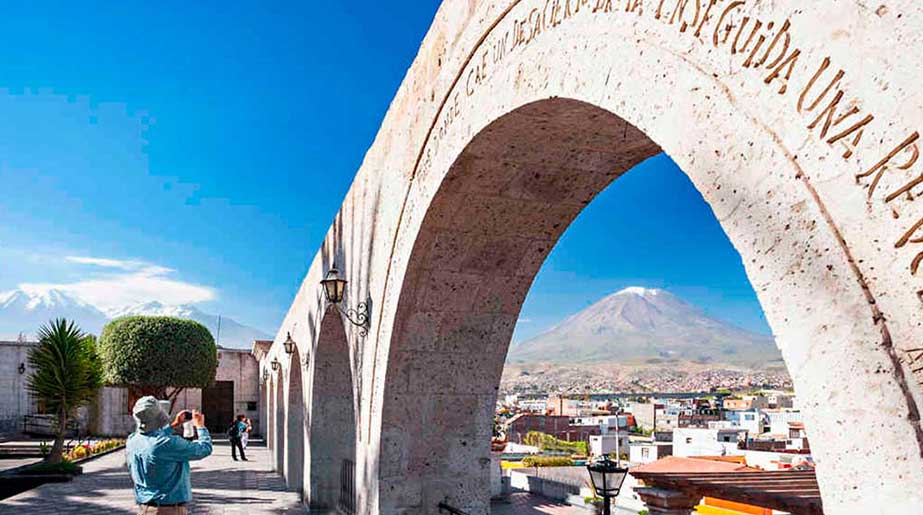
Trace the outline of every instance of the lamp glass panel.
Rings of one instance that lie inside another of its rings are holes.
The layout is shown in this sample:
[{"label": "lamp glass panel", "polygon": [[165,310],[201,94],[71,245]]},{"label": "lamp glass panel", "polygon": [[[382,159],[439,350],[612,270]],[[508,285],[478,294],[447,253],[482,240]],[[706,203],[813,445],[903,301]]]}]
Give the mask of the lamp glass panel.
[{"label": "lamp glass panel", "polygon": [[337,294],[336,290],[337,290],[336,280],[326,279],[322,282],[328,302],[337,303],[338,301]]},{"label": "lamp glass panel", "polygon": [[338,302],[342,301],[343,297],[344,297],[345,289],[347,281],[339,278],[336,282],[336,294],[337,292],[336,298]]}]

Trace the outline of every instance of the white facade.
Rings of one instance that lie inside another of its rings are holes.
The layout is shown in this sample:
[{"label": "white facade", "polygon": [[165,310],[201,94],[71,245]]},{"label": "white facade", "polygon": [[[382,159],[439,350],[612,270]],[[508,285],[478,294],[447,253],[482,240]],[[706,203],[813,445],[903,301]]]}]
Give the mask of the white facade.
[{"label": "white facade", "polygon": [[803,422],[803,416],[801,412],[796,410],[767,410],[763,412],[768,419],[769,423],[766,431],[773,434],[789,436],[789,422]]},{"label": "white facade", "polygon": [[626,432],[621,432],[618,436],[614,433],[605,435],[596,435],[590,436],[589,447],[591,456],[600,456],[604,454],[612,454],[616,453],[620,456],[628,455],[630,444],[629,434]]},{"label": "white facade", "polygon": [[658,460],[666,456],[672,455],[673,443],[655,442],[646,443],[642,442],[632,442],[630,445],[629,460],[632,465],[650,463]]},{"label": "white facade", "polygon": [[674,431],[673,450],[673,455],[680,457],[738,455],[742,452],[738,449],[738,442],[746,438],[746,431],[741,429],[697,428],[679,428]]},{"label": "white facade", "polygon": [[757,435],[764,432],[763,417],[760,410],[750,410],[739,413],[738,425],[741,429],[745,429],[751,435]]}]

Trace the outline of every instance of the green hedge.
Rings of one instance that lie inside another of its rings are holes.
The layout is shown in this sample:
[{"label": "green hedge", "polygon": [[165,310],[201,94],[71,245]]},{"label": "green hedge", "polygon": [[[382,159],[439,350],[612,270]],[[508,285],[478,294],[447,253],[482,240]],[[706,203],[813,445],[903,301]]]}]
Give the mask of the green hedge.
[{"label": "green hedge", "polygon": [[109,385],[154,388],[169,386],[175,388],[208,386],[214,379],[218,363],[217,347],[211,334],[205,326],[195,321],[163,316],[128,316],[111,321],[104,328],[98,342],[98,350],[103,370],[104,381]]},{"label": "green hedge", "polygon": [[550,435],[536,431],[529,431],[523,441],[524,444],[537,447],[542,450],[553,451],[560,451],[575,454],[579,454],[584,456],[588,455],[588,444],[584,441],[579,441],[571,442],[560,440]]},{"label": "green hedge", "polygon": [[574,461],[567,457],[553,457],[531,456],[527,456],[522,461],[523,465],[527,467],[551,467],[574,466]]}]

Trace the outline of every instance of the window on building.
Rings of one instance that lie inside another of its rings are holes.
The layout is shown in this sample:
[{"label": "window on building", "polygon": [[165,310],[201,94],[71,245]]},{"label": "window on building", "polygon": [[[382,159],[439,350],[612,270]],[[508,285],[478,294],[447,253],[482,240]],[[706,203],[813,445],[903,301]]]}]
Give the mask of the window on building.
[{"label": "window on building", "polygon": [[255,401],[248,401],[246,404],[246,410],[249,411],[256,411],[257,409],[257,402]]},{"label": "window on building", "polygon": [[722,437],[722,441],[725,442],[731,442],[731,437],[727,435],[726,435]]},{"label": "window on building", "polygon": [[645,447],[641,449],[641,454],[642,458],[648,458],[650,449],[646,447]]}]

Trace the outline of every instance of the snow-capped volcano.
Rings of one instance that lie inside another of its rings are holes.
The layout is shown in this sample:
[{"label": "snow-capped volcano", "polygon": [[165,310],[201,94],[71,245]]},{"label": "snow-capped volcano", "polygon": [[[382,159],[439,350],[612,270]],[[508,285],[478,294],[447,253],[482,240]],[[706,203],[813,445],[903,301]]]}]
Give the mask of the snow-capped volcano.
[{"label": "snow-capped volcano", "polygon": [[192,305],[169,306],[156,301],[142,303],[131,306],[103,311],[63,291],[52,289],[44,290],[20,288],[9,292],[0,292],[0,340],[17,338],[20,333],[30,339],[34,338],[39,327],[50,320],[61,317],[74,321],[86,332],[98,335],[109,320],[128,315],[169,316],[190,319],[200,322],[210,330],[220,346],[233,348],[250,348],[254,339],[269,339],[269,335],[257,329],[239,323],[227,317],[220,317],[219,331],[219,316],[206,313]]},{"label": "snow-capped volcano", "polygon": [[595,362],[643,362],[653,360],[682,360],[731,364],[746,364],[781,360],[781,356],[771,337],[749,332],[709,316],[700,308],[689,303],[664,290],[635,287],[629,287],[608,296],[540,335],[511,347],[508,358],[510,362],[550,362],[554,363]]},{"label": "snow-capped volcano", "polygon": [[85,331],[97,333],[108,320],[106,314],[93,306],[59,290],[30,290],[19,289],[0,294],[0,339],[16,339],[21,333],[27,338],[33,338],[40,326],[55,318],[63,317],[77,321]]}]

